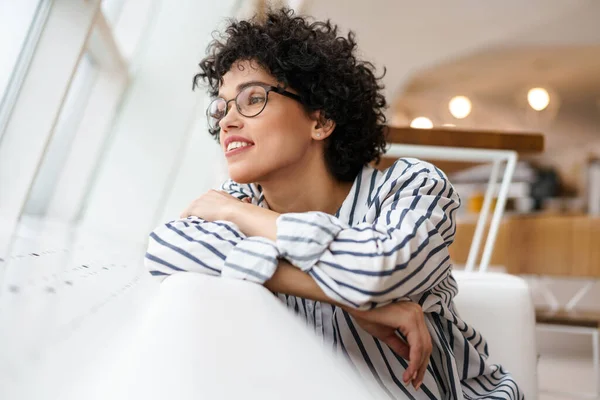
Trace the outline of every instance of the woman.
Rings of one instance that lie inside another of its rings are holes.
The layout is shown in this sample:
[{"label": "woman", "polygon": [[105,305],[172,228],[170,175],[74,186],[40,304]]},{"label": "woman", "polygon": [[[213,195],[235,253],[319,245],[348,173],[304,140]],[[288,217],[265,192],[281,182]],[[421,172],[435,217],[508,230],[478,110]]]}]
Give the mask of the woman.
[{"label": "woman", "polygon": [[179,219],[157,228],[150,236],[146,262],[153,275],[168,275],[178,271],[192,271],[263,284],[305,320],[332,347],[345,353],[364,379],[375,380],[391,398],[440,399],[523,398],[518,387],[507,372],[486,362],[488,348],[482,336],[458,317],[452,301],[457,292],[448,251],[455,231],[454,216],[460,200],[444,174],[431,164],[414,159],[401,159],[383,173],[368,166],[384,152],[384,110],[386,103],[372,64],[355,59],[355,36],[338,37],[337,28],[329,22],[309,22],[287,10],[269,13],[264,22],[256,20],[231,22],[223,38],[213,41],[194,81],[206,80],[214,98],[207,110],[210,133],[215,136],[225,154],[231,179],[218,191],[210,191],[192,203]]}]

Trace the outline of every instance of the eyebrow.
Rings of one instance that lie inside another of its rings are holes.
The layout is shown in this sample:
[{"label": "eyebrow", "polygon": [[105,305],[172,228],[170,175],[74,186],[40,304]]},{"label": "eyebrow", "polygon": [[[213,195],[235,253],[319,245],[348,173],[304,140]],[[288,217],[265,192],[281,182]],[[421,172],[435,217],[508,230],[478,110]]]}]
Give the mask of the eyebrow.
[{"label": "eyebrow", "polygon": [[[236,86],[237,93],[244,89],[250,86],[255,85],[261,85],[274,86],[270,84],[262,81],[254,80],[252,81],[244,82]],[[219,97],[223,98],[222,94],[219,91],[218,96]]]}]

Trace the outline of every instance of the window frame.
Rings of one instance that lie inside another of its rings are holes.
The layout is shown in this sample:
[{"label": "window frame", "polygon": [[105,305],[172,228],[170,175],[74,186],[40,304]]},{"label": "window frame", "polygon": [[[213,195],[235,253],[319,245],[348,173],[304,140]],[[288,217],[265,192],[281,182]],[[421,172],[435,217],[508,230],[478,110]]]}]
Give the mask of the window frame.
[{"label": "window frame", "polygon": [[15,103],[18,96],[38,43],[48,17],[53,0],[40,0],[20,51],[14,66],[4,93],[0,99],[0,144],[9,119]]},{"label": "window frame", "polygon": [[[103,13],[101,0],[42,0],[34,19],[18,62],[19,68],[15,70],[7,87],[6,106],[0,109],[0,221],[5,232],[13,231],[23,213],[51,142],[77,69],[85,53],[89,53],[100,68],[92,89],[82,108],[76,132],[65,161],[47,205],[47,216],[70,222],[76,219],[80,212],[96,168],[101,159],[110,135],[110,130],[130,81],[131,60],[124,57],[115,37],[119,21],[111,25]],[[155,0],[127,5],[130,7],[154,7]],[[0,255],[8,248],[9,243],[0,239]],[[137,23],[140,29],[146,29],[147,23]],[[146,10],[143,16],[147,17],[152,13]],[[143,36],[137,31],[136,41]],[[88,157],[77,157],[84,152]],[[67,207],[64,202],[70,199]]]}]

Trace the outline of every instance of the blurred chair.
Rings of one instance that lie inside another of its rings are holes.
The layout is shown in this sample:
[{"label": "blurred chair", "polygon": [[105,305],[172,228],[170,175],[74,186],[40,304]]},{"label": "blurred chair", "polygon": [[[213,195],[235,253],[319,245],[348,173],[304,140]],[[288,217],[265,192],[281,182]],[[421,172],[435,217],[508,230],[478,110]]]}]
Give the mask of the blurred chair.
[{"label": "blurred chair", "polygon": [[493,363],[499,363],[512,374],[524,393],[526,399],[536,399],[538,391],[537,378],[537,358],[535,332],[535,312],[529,287],[523,279],[515,276],[499,273],[490,272],[484,273],[471,273],[454,270],[453,274],[457,281],[459,289],[459,293],[455,299],[456,306],[461,318],[474,326],[487,339],[490,355],[489,360]]}]

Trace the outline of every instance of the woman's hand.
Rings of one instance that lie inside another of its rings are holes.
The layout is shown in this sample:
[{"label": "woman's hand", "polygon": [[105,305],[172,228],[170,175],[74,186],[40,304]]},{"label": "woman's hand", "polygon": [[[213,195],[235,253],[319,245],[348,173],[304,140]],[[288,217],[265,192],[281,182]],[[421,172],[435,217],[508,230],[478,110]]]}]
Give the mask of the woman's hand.
[{"label": "woman's hand", "polygon": [[190,216],[196,216],[210,222],[213,222],[218,220],[231,222],[237,225],[242,232],[248,236],[260,236],[276,241],[276,221],[279,214],[270,210],[251,204],[251,198],[245,198],[241,200],[223,191],[209,190],[209,191],[193,201],[181,215],[180,218],[186,218]]},{"label": "woman's hand", "polygon": [[[398,302],[368,311],[360,311],[352,309],[346,309],[366,332],[386,343],[392,350],[405,359],[409,360],[409,364],[403,376],[403,381],[407,383],[411,382],[417,390],[422,384],[432,350],[431,337],[426,325],[422,309],[418,304],[411,302]],[[408,343],[405,343],[396,333],[398,329],[406,338]]]},{"label": "woman's hand", "polygon": [[243,206],[248,201],[242,201],[235,197],[223,191],[210,190],[192,202],[180,216],[180,218],[186,218],[190,216],[195,216],[210,222],[221,220],[230,220],[232,215],[235,213],[237,208]]}]

